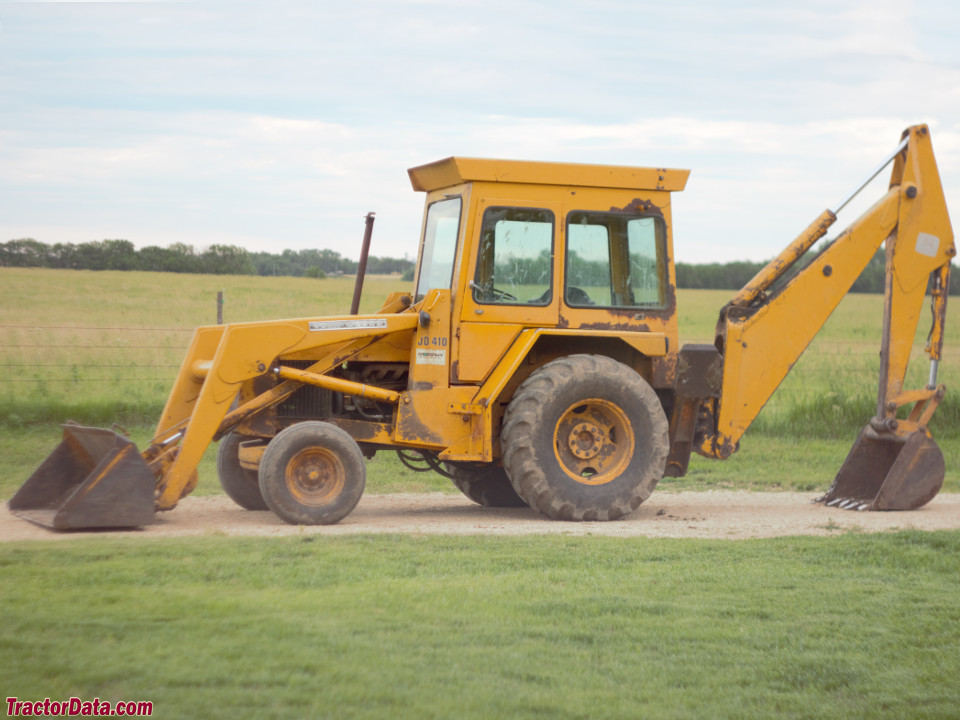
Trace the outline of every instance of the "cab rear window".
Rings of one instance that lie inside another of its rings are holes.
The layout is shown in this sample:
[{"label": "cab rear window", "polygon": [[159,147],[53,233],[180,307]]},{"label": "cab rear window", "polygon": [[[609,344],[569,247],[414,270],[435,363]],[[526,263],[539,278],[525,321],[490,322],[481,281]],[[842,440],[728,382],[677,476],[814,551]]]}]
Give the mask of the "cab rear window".
[{"label": "cab rear window", "polygon": [[656,308],[665,306],[666,291],[665,230],[662,219],[658,217],[589,211],[574,211],[567,216],[567,251],[564,296],[565,304],[575,307],[601,306],[606,307]]}]

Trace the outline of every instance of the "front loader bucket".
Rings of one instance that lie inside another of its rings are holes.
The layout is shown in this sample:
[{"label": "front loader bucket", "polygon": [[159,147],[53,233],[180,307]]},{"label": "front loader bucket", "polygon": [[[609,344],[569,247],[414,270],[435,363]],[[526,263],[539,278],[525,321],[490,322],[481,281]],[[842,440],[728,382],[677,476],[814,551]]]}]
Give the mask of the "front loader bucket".
[{"label": "front loader bucket", "polygon": [[63,426],[63,440],[9,501],[8,506],[13,513],[37,524],[57,530],[92,528],[137,527],[150,523],[153,517],[156,482],[152,473],[132,442],[109,430],[68,424]]},{"label": "front loader bucket", "polygon": [[847,457],[829,490],[815,501],[852,510],[910,510],[923,506],[939,492],[945,476],[945,464],[942,452],[929,434],[922,431],[915,431],[902,438],[891,433],[879,433],[868,425],[862,432]]}]

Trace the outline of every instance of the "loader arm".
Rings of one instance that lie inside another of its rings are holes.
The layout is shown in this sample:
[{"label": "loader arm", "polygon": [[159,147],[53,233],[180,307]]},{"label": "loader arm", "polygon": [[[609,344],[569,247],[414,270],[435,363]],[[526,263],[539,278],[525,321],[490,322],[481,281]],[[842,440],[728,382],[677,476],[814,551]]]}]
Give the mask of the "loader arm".
[{"label": "loader arm", "polygon": [[[343,358],[336,351],[352,345],[358,350],[369,342],[389,334],[413,329],[418,321],[415,313],[367,316],[350,316],[247,323],[201,328],[197,331],[160,420],[154,441],[142,454],[158,477],[157,510],[171,510],[183,495],[190,491],[194,473],[205,450],[221,429],[225,418],[243,383],[271,371],[274,361],[278,356],[328,347],[340,362]],[[279,394],[271,393],[275,402],[283,397]]]},{"label": "loader arm", "polygon": [[[723,459],[736,451],[736,444],[882,244],[886,241],[886,283],[877,417],[870,423],[879,431],[895,433],[903,437],[924,428],[944,391],[936,386],[936,367],[941,351],[950,263],[956,252],[949,218],[927,126],[908,127],[898,148],[871,178],[893,160],[889,191],[812,262],[778,290],[769,290],[836,220],[836,212],[827,209],[803,234],[754,278],[721,312],[714,343],[722,356],[722,380],[719,395],[704,407],[712,422],[701,424],[698,452]],[[920,391],[904,391],[903,383],[926,292],[932,276],[934,322],[927,350],[932,362],[930,385]],[[915,412],[906,420],[896,421],[898,407],[916,402]]]}]

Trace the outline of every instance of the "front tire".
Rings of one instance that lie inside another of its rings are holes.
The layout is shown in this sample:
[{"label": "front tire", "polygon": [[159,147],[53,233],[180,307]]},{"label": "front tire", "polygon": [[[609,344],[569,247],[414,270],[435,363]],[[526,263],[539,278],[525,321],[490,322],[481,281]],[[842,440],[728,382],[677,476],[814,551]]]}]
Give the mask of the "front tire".
[{"label": "front tire", "polygon": [[357,443],[343,430],[327,422],[309,421],[293,425],[278,433],[268,445],[261,460],[259,476],[260,490],[267,505],[282,519],[291,524],[314,525],[335,523],[347,516],[357,504],[364,491],[366,470],[363,455]]},{"label": "front tire", "polygon": [[648,383],[630,367],[605,356],[573,355],[550,362],[536,371],[520,386],[507,408],[501,438],[504,466],[518,495],[531,507],[551,518],[578,521],[614,520],[636,510],[651,493],[664,472],[669,449],[668,424],[658,397]]},{"label": "front tire", "polygon": [[268,506],[264,500],[259,487],[258,473],[240,466],[239,457],[240,443],[249,439],[237,433],[230,433],[220,440],[217,451],[217,472],[222,489],[235,503],[246,510],[257,511],[267,510]]}]

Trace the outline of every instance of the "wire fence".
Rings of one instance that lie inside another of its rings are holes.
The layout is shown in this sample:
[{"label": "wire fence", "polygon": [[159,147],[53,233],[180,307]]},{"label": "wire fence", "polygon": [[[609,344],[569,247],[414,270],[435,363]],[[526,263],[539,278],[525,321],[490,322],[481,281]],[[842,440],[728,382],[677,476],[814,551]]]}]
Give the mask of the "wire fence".
[{"label": "wire fence", "polygon": [[[15,386],[36,385],[41,383],[83,385],[98,385],[112,383],[163,382],[169,384],[175,380],[183,355],[189,346],[183,334],[193,334],[194,328],[97,325],[86,326],[53,324],[49,325],[5,323],[0,326],[0,383]],[[141,353],[142,359],[129,357],[130,352]],[[159,338],[152,342],[143,338]]]},{"label": "wire fence", "polygon": [[[155,336],[160,333],[194,333],[193,328],[150,327],[140,326],[94,326],[15,324],[0,324],[0,374],[6,382],[36,382],[36,377],[14,377],[18,371],[34,369],[54,370],[70,370],[73,374],[69,377],[43,376],[49,381],[108,382],[117,379],[113,377],[76,376],[78,371],[101,370],[168,370],[170,381],[175,378],[185,352],[190,346],[183,341],[163,342],[143,342],[138,339],[144,335]],[[857,338],[843,341],[814,339],[804,355],[830,358],[860,358],[871,361],[878,357],[881,345],[879,337],[875,339]],[[75,333],[99,332],[116,333],[117,339],[111,343],[100,339],[83,342],[54,341],[44,337],[13,340],[4,336],[3,330],[24,331],[41,334],[68,331]],[[106,357],[126,351],[152,351],[154,357],[151,362],[119,361]],[[943,354],[945,359],[960,359],[960,346],[946,345]],[[923,343],[917,342],[912,352],[916,356],[924,354]],[[39,351],[55,351],[39,353],[42,357],[30,360]],[[128,342],[130,336],[137,336],[137,342]],[[683,337],[681,345],[692,340]],[[135,380],[139,378],[124,376],[125,380]],[[143,379],[156,380],[158,375],[153,376]]]},{"label": "wire fence", "polygon": [[[175,382],[188,346],[186,334],[194,329],[139,326],[97,326],[0,324],[0,424],[71,419],[91,424],[117,421],[118,416],[126,422],[148,422],[159,412]],[[767,405],[764,422],[774,422],[779,417],[792,417],[793,408],[818,407],[833,403],[828,409],[843,414],[847,403],[875,395],[880,341],[861,337],[849,340],[815,339],[797,366]],[[945,349],[941,381],[952,387],[960,381],[960,344],[953,343]],[[926,382],[928,370],[921,339],[914,345],[908,385],[920,387]],[[822,425],[822,416],[801,414],[802,421]]]}]

